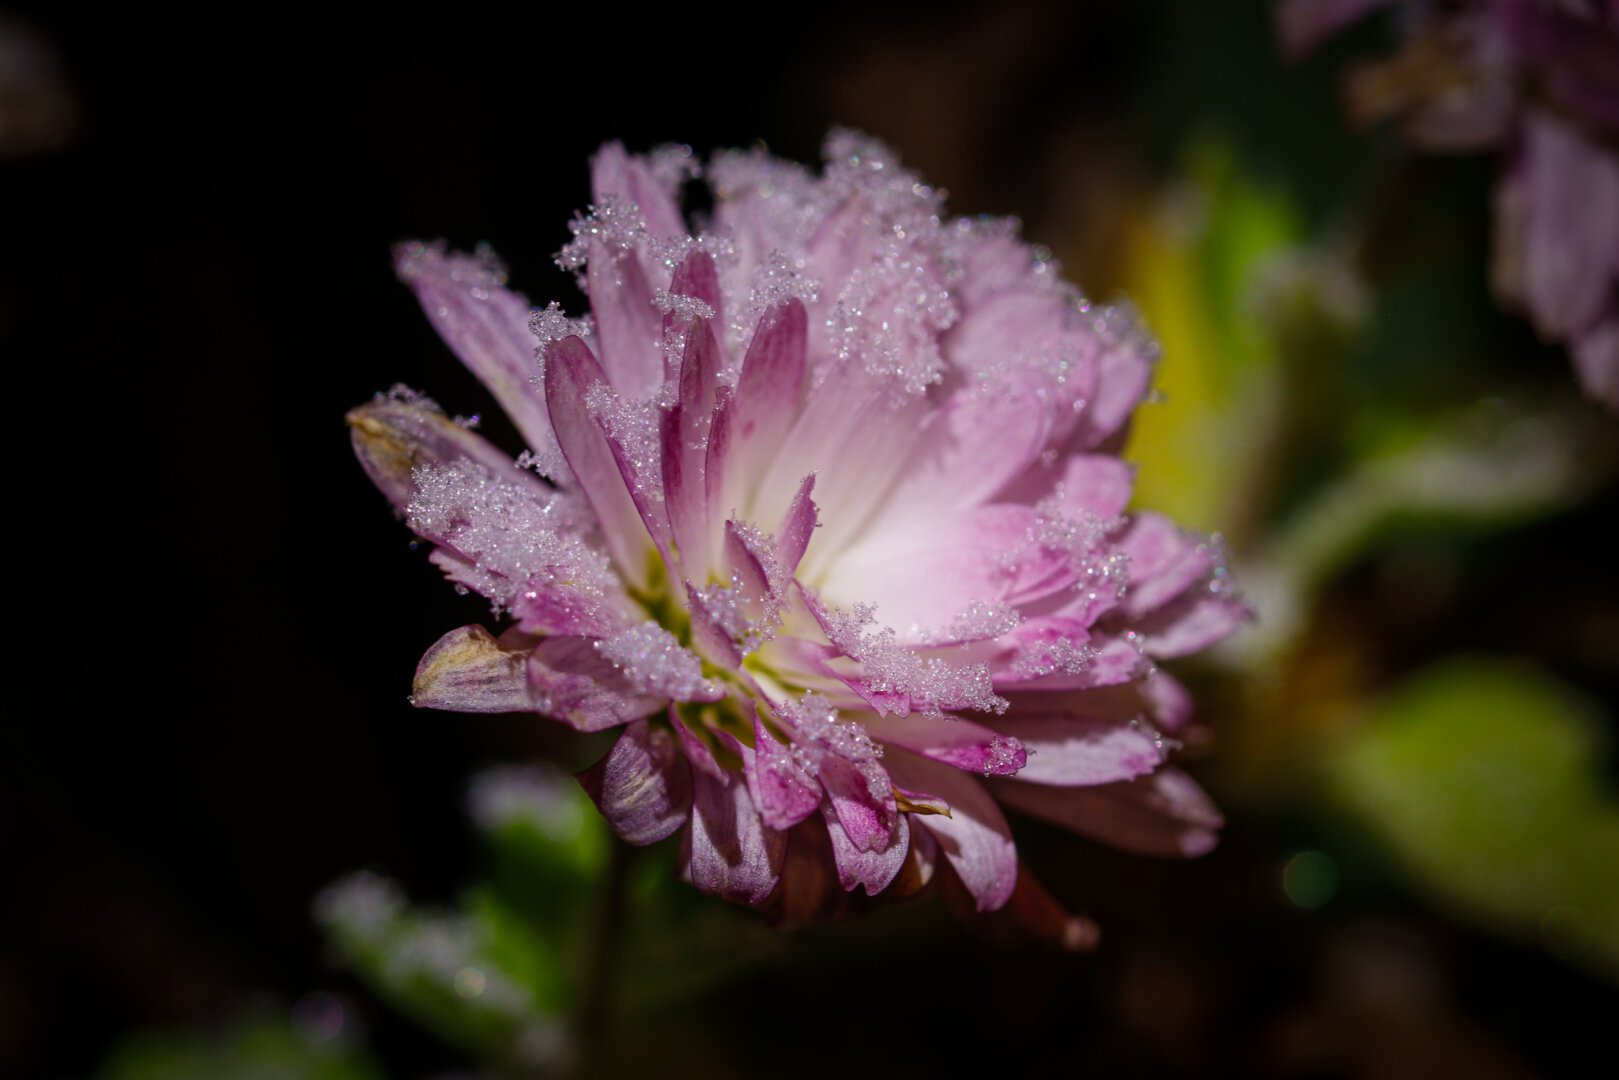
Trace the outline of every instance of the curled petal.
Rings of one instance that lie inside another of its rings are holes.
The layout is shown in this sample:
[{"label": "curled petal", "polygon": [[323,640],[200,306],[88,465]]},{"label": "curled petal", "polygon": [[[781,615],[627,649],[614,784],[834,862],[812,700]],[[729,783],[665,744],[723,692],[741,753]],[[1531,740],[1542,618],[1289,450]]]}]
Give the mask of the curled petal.
[{"label": "curled petal", "polygon": [[733,901],[754,905],[762,904],[774,889],[781,872],[786,844],[785,834],[765,826],[752,801],[747,784],[738,783],[723,784],[699,769],[693,772],[693,805],[690,826],[686,834],[686,859],[691,882],[702,891]]},{"label": "curled petal", "polygon": [[875,896],[889,887],[905,865],[910,851],[910,828],[907,815],[901,815],[886,846],[876,850],[862,850],[850,839],[839,817],[828,803],[821,807],[840,883],[846,892],[863,886],[868,895]]},{"label": "curled petal", "polygon": [[1010,899],[1017,880],[1017,857],[1008,824],[981,782],[958,770],[897,750],[891,750],[884,760],[895,780],[905,786],[934,792],[947,801],[951,809],[950,815],[913,816],[913,825],[931,833],[959,878],[974,898],[979,912],[999,909]]},{"label": "curled petal", "polygon": [[836,754],[828,754],[820,764],[820,777],[830,808],[837,816],[849,841],[861,852],[884,850],[892,841],[898,818],[896,800],[887,774],[874,762],[856,763]]},{"label": "curled petal", "polygon": [[670,730],[641,721],[630,723],[605,757],[594,766],[578,775],[579,781],[617,833],[630,844],[648,845],[671,835],[688,819],[691,803],[691,770]]},{"label": "curled petal", "polygon": [[416,707],[475,713],[525,712],[534,709],[526,677],[529,648],[504,645],[480,626],[468,625],[444,635],[424,654],[415,671],[411,701]]}]

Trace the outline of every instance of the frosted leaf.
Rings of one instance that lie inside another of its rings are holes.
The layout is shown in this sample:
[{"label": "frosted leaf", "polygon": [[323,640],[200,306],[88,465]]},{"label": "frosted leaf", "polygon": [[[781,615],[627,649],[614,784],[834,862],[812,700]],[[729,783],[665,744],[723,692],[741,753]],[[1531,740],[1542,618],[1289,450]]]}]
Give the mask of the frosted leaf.
[{"label": "frosted leaf", "polygon": [[448,465],[422,465],[412,471],[414,494],[405,511],[411,529],[460,555],[472,565],[457,576],[460,584],[474,589],[491,600],[497,615],[507,610],[523,591],[538,586],[563,586],[586,601],[599,600],[619,587],[606,556],[584,538],[593,519],[576,498],[559,492],[545,492],[536,485],[522,486],[494,475],[480,465],[464,460]]},{"label": "frosted leaf", "polygon": [[597,651],[618,669],[637,690],[645,694],[681,701],[696,700],[714,700],[723,694],[722,688],[702,675],[702,661],[697,655],[681,645],[674,635],[654,621],[648,621],[596,642]]},{"label": "frosted leaf", "polygon": [[947,708],[987,711],[1002,715],[1008,707],[1007,701],[994,693],[988,664],[955,665],[939,657],[923,657],[898,643],[895,629],[877,626],[871,605],[855,604],[853,614],[835,610],[827,614],[827,635],[832,644],[859,665],[859,678],[867,690],[878,694],[896,694],[908,697],[912,706],[933,715]]}]

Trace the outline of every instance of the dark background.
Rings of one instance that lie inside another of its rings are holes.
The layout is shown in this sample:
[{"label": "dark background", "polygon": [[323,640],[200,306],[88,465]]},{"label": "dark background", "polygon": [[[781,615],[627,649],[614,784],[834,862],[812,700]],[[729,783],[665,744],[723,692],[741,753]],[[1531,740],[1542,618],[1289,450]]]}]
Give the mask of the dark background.
[{"label": "dark background", "polygon": [[[847,122],[891,139],[960,213],[1014,213],[1041,239],[1059,183],[1096,183],[1098,251],[1109,245],[1109,175],[1152,176],[1195,123],[1222,123],[1241,148],[1293,177],[1313,214],[1374,166],[1381,146],[1341,128],[1330,63],[1292,72],[1273,57],[1262,8],[1116,4],[830,6],[738,16],[690,6],[656,19],[611,9],[440,7],[424,17],[230,9],[197,16],[22,8],[61,55],[78,108],[78,123],[61,149],[1,163],[0,336],[12,384],[12,620],[28,646],[12,661],[0,822],[5,881],[0,929],[0,1074],[88,1074],[123,1032],[146,1027],[206,1029],[250,1004],[349,983],[326,962],[308,907],[318,888],[354,866],[384,866],[421,898],[447,898],[473,865],[461,794],[473,768],[546,750],[551,735],[532,722],[411,711],[404,701],[414,660],[444,629],[485,616],[483,603],[452,595],[351,459],[343,412],[396,381],[427,390],[452,412],[485,414],[485,434],[515,450],[513,433],[438,341],[390,270],[389,245],[412,236],[494,244],[531,300],[581,301],[550,259],[588,198],[587,156],[612,137],[638,150],[673,140],[707,151],[762,142],[780,156],[814,162],[827,126]],[[909,955],[910,970],[851,975],[855,1001],[833,972],[761,971],[714,1007],[768,1009],[773,1025],[737,1033],[745,1062],[783,1037],[853,1047],[882,1026],[888,1049],[847,1060],[907,1076],[964,1065],[1016,1072],[1082,1066],[1114,1074],[1433,1075],[1470,1060],[1479,1076],[1572,1070],[1583,1051],[1612,1043],[1591,1017],[1612,1014],[1612,991],[1540,954],[1433,921],[1401,890],[1348,899],[1348,937],[1254,889],[1294,827],[1236,818],[1219,855],[1189,866],[1145,863],[1091,847],[1071,866],[1038,829],[1030,847],[1057,894],[1085,903],[1114,937],[1099,956],[1074,960],[949,930],[950,951]],[[1437,952],[1459,991],[1443,1015],[1475,1036],[1448,1043],[1417,1023],[1383,1053],[1362,1043],[1391,1029],[1332,1011],[1358,951]],[[375,1004],[366,1006],[373,1046],[392,1073],[417,1076],[456,1066],[456,1054]],[[1601,508],[1519,541],[1541,550],[1599,552]],[[1330,1045],[1315,1057],[1288,1049],[1313,1037]]]}]

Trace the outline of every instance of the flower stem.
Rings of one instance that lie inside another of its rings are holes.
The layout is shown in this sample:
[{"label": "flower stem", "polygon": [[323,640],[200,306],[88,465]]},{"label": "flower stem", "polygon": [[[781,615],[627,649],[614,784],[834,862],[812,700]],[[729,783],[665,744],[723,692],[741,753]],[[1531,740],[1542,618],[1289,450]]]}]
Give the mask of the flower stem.
[{"label": "flower stem", "polygon": [[603,1055],[612,1019],[618,962],[624,927],[629,869],[636,852],[632,846],[615,837],[611,841],[607,864],[604,868],[596,919],[586,956],[586,968],[582,976],[583,991],[576,1036],[576,1075],[584,1077],[605,1075]]}]

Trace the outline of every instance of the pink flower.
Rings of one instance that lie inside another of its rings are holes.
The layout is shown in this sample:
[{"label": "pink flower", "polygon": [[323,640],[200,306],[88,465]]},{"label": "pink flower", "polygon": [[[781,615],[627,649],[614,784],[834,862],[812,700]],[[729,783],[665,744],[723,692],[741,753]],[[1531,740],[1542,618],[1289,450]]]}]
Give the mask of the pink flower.
[{"label": "pink flower", "polygon": [[349,414],[359,458],[454,583],[487,596],[511,627],[497,637],[477,625],[449,632],[416,670],[415,704],[458,711],[533,711],[587,731],[622,728],[614,749],[581,779],[617,832],[639,845],[680,833],[686,874],[699,889],[745,903],[821,911],[850,891],[914,890],[946,865],[984,911],[1007,905],[1020,880],[1003,804],[1140,853],[1195,856],[1213,845],[1220,816],[1195,783],[1165,763],[1189,717],[1188,695],[1152,661],[1195,652],[1231,632],[1247,613],[1227,590],[1218,548],[1149,513],[1126,514],[1132,470],[1116,456],[1132,411],[1146,390],[1154,348],[1123,310],[1086,303],[1004,221],[943,219],[941,198],[879,144],[842,132],[830,137],[822,176],[758,153],[721,153],[704,171],[716,201],[711,224],[691,234],[675,194],[696,168],[684,148],[638,158],[611,144],[594,159],[594,205],[560,255],[590,296],[590,317],[571,321],[554,305],[532,314],[489,255],[463,256],[418,243],[401,246],[397,265],[444,339],[500,400],[531,448],[516,462],[415,394],[385,395]]},{"label": "pink flower", "polygon": [[[1409,40],[1403,52],[1386,62],[1360,66],[1347,86],[1352,110],[1364,121],[1400,115],[1409,142],[1433,151],[1501,150],[1503,170],[1495,195],[1494,287],[1502,302],[1525,311],[1544,340],[1566,342],[1585,393],[1619,412],[1619,5],[1608,0],[1467,0],[1447,5],[1404,3]],[[1283,52],[1297,58],[1366,13],[1396,0],[1284,0],[1275,13]]]}]

